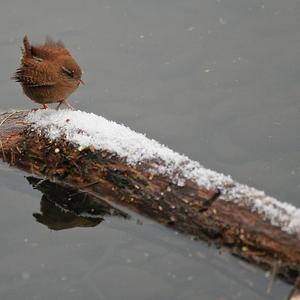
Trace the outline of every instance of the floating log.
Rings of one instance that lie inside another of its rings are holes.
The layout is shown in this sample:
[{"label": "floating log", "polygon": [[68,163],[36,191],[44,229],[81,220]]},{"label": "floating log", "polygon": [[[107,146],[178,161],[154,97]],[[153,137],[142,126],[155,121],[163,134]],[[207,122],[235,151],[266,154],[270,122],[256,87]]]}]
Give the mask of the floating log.
[{"label": "floating log", "polygon": [[[13,166],[52,182],[66,184],[91,196],[94,202],[103,202],[110,206],[114,206],[119,214],[126,217],[122,211],[124,207],[149,217],[178,231],[206,241],[224,249],[237,256],[271,271],[274,276],[278,275],[294,285],[300,273],[300,253],[299,224],[294,216],[299,216],[299,210],[290,205],[283,204],[259,191],[237,183],[229,178],[208,170],[206,174],[202,166],[160,145],[161,157],[157,156],[156,149],[151,155],[143,153],[143,147],[147,148],[152,142],[154,147],[158,147],[156,143],[133,134],[124,142],[133,143],[139,138],[142,143],[138,148],[139,156],[131,152],[134,146],[124,152],[122,141],[114,140],[116,151],[112,151],[109,144],[98,145],[87,129],[74,128],[58,131],[62,125],[71,126],[74,120],[86,116],[84,112],[57,112],[49,110],[36,112],[20,111],[4,113],[0,116],[0,156],[2,160]],[[114,133],[111,127],[103,139]],[[127,132],[120,127],[113,127],[122,131],[121,136]],[[78,135],[82,135],[83,143],[78,140]],[[102,130],[100,126],[94,134],[96,135]],[[176,160],[168,160],[168,156],[176,157]],[[90,144],[90,137],[95,142]],[[96,123],[102,121],[96,118]]]}]

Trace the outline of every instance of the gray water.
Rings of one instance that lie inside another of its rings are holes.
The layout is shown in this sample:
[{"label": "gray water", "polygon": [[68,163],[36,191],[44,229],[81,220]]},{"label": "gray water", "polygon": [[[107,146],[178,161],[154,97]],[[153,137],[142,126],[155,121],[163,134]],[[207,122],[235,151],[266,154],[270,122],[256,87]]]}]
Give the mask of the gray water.
[{"label": "gray water", "polygon": [[[300,66],[298,62],[300,53],[300,0],[190,0],[182,1],[174,0],[148,1],[144,0],[84,1],[73,0],[37,1],[10,0],[0,3],[0,72],[1,110],[32,108],[36,105],[26,98],[18,85],[9,79],[19,62],[21,41],[25,33],[32,41],[42,42],[47,34],[64,41],[84,70],[83,80],[87,83],[71,96],[70,101],[76,108],[98,114],[122,123],[159,141],[215,170],[229,174],[239,181],[264,190],[269,194],[299,207],[300,175],[299,101],[300,95]],[[142,226],[134,220],[107,218],[97,227],[52,231],[36,221],[32,214],[39,211],[41,194],[29,186],[23,174],[2,165],[0,172],[1,199],[0,220],[0,299],[142,299],[284,299],[292,287],[279,280],[275,280],[271,294],[267,294],[268,279],[264,271],[248,266],[243,262],[204,244],[178,234],[148,220],[142,219]]]}]

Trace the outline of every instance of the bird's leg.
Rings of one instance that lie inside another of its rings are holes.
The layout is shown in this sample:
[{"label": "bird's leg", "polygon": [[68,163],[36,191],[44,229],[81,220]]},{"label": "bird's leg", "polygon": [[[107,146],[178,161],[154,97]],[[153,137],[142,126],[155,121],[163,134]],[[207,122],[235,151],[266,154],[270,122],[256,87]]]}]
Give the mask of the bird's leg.
[{"label": "bird's leg", "polygon": [[74,110],[76,109],[65,99],[61,102],[64,103],[69,109]]},{"label": "bird's leg", "polygon": [[56,110],[59,110],[59,108],[63,102],[64,101],[60,101],[57,107],[56,106]]},{"label": "bird's leg", "polygon": [[43,106],[42,110],[43,109],[47,109],[48,107],[48,105],[46,104],[42,104]]},{"label": "bird's leg", "polygon": [[71,107],[70,103],[65,99],[61,101],[60,102],[56,108],[56,110],[58,110],[62,103],[66,105],[69,109],[74,110],[76,109],[72,106]]}]

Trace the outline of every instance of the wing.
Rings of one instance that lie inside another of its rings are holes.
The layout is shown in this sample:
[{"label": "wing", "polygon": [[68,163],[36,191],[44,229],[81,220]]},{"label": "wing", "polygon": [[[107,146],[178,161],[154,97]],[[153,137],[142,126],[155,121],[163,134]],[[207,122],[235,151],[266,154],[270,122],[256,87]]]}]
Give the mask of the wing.
[{"label": "wing", "polygon": [[38,59],[34,58],[30,59],[26,58],[28,59],[22,61],[22,65],[15,73],[12,77],[12,79],[20,83],[29,87],[36,87],[55,86],[56,82],[55,78],[50,73],[46,64],[42,59]]},{"label": "wing", "polygon": [[48,36],[45,43],[41,45],[31,45],[31,50],[32,56],[37,57],[42,59],[51,60],[56,58],[61,55],[70,55],[69,51],[65,48],[63,43],[60,41],[55,41]]},{"label": "wing", "polygon": [[35,58],[48,60],[52,60],[61,55],[70,55],[69,51],[66,49],[62,41],[55,41],[50,37],[48,35],[44,44],[34,45],[30,44],[30,43],[27,36],[25,35],[23,39],[23,42],[24,48],[22,49],[23,57],[30,58]]},{"label": "wing", "polygon": [[64,44],[61,40],[55,41],[53,40],[51,36],[47,35],[46,38],[45,44],[43,45],[47,46],[47,45],[52,47],[65,48]]}]

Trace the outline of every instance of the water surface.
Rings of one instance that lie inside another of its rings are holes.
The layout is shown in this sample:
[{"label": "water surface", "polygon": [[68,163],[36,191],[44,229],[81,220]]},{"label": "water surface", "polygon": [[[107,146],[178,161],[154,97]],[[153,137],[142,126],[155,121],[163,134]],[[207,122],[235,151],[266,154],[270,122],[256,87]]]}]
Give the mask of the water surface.
[{"label": "water surface", "polygon": [[[144,0],[84,1],[75,0],[33,1],[11,0],[0,4],[0,69],[1,110],[31,108],[36,106],[22,94],[20,87],[9,79],[19,62],[21,41],[26,32],[32,41],[43,41],[46,33],[63,40],[78,60],[85,72],[83,78],[86,83],[69,100],[79,109],[93,112],[122,123],[159,141],[215,170],[229,174],[240,181],[264,190],[269,194],[300,207],[299,199],[300,179],[299,96],[300,2],[296,0],[201,0],[176,0],[148,1]],[[36,221],[32,214],[39,211],[41,194],[28,184],[24,175],[3,166],[0,172],[1,195],[0,299],[7,299],[157,299],[283,299],[291,287],[282,282],[275,281],[271,295],[266,294],[268,282],[263,271],[251,267],[245,268],[243,262],[207,246],[201,242],[196,242],[144,219],[140,226],[135,219],[128,221],[118,218],[107,218],[97,227],[52,231]]]}]

